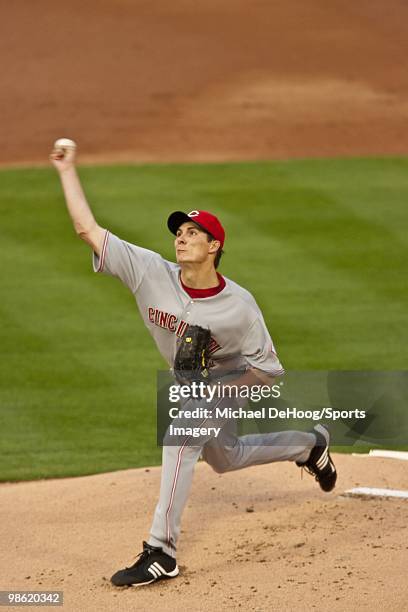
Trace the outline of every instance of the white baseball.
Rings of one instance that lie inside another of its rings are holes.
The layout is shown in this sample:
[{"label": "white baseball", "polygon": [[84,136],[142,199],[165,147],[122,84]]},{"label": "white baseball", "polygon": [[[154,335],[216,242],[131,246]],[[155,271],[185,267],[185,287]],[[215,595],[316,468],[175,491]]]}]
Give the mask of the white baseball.
[{"label": "white baseball", "polygon": [[73,140],[66,138],[61,138],[57,140],[56,140],[54,144],[54,148],[57,149],[76,149],[77,145],[76,144]]}]

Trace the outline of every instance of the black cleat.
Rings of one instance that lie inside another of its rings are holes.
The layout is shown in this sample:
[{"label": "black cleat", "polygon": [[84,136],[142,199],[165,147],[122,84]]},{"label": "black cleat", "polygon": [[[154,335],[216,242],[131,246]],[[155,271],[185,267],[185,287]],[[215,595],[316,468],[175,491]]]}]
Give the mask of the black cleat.
[{"label": "black cleat", "polygon": [[312,475],[319,484],[322,490],[329,493],[335,486],[337,478],[337,472],[329,452],[329,447],[330,435],[327,427],[320,425],[316,425],[312,432],[316,437],[316,444],[312,449],[309,458],[306,462],[296,462],[297,466],[305,469],[308,473]]},{"label": "black cleat", "polygon": [[143,542],[143,551],[139,556],[136,562],[131,567],[120,570],[111,577],[112,584],[116,586],[131,586],[129,585],[139,586],[146,585],[161,579],[168,578],[174,578],[180,573],[175,559],[167,554],[159,547],[155,547]]}]

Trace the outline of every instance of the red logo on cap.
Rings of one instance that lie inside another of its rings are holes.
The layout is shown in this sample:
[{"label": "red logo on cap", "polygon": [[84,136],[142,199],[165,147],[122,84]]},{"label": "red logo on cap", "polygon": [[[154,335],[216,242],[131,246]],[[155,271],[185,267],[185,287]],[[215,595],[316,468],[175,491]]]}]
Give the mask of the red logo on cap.
[{"label": "red logo on cap", "polygon": [[201,226],[211,234],[217,240],[221,243],[221,247],[223,247],[225,239],[225,230],[216,216],[212,214],[207,211],[197,210],[192,210],[187,216],[194,219],[195,222]]}]

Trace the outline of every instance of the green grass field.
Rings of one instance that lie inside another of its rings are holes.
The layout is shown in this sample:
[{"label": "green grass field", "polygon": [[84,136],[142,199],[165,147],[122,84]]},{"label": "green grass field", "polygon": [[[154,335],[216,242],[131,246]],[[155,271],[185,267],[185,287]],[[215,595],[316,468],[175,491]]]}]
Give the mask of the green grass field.
[{"label": "green grass field", "polygon": [[[125,239],[173,258],[173,240],[166,228],[166,216],[174,209],[208,208],[220,216],[227,229],[226,253],[220,271],[252,291],[258,301],[286,369],[406,369],[408,360],[407,283],[408,159],[351,159],[205,165],[161,165],[82,168],[80,172],[88,199],[100,224]],[[92,273],[90,249],[73,234],[56,173],[51,169],[1,170],[0,175],[1,238],[1,298],[0,481],[84,474],[159,463],[160,455],[155,436],[156,371],[165,366],[139,317],[131,293],[115,279]]]}]

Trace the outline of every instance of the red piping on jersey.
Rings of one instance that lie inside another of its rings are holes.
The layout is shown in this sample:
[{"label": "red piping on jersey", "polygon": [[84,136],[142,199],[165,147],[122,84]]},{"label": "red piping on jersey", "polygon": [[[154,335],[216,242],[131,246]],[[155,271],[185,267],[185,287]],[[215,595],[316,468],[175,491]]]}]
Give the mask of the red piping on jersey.
[{"label": "red piping on jersey", "polygon": [[182,287],[191,298],[196,299],[211,297],[216,295],[222,291],[226,287],[226,282],[224,278],[217,272],[217,276],[220,283],[215,287],[204,289],[198,289],[187,287],[183,282],[180,274],[180,282]]},{"label": "red piping on jersey", "polygon": [[103,269],[105,260],[106,252],[107,245],[109,236],[109,231],[107,230],[105,234],[102,250],[100,256],[99,266],[97,270],[97,272],[101,272]]}]

